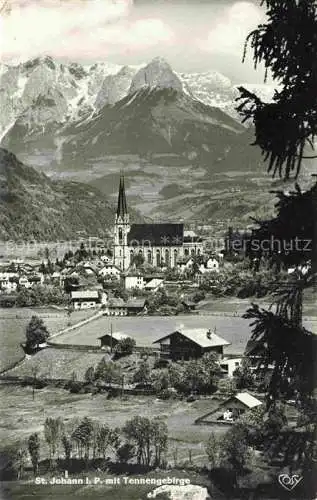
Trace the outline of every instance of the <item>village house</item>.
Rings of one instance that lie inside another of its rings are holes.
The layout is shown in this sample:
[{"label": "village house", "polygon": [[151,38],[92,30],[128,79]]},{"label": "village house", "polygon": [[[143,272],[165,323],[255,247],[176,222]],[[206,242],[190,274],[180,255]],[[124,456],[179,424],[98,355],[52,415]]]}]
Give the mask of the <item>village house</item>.
[{"label": "village house", "polygon": [[101,276],[105,278],[112,277],[114,277],[118,279],[120,278],[121,271],[120,270],[117,266],[110,263],[109,264],[105,264],[99,271],[99,276]]},{"label": "village house", "polygon": [[12,293],[16,291],[17,289],[17,282],[15,278],[0,278],[0,289],[1,293],[4,292],[8,293]]},{"label": "village house", "polygon": [[137,289],[143,289],[145,285],[145,280],[142,274],[140,273],[130,273],[124,276],[124,285],[126,290]]},{"label": "village house", "polygon": [[173,360],[186,360],[201,357],[204,353],[212,352],[216,354],[220,361],[223,357],[223,348],[231,344],[228,342],[209,330],[207,331],[201,328],[185,329],[182,328],[171,333],[153,342],[154,344],[159,343],[160,345],[160,349],[161,357],[166,358],[170,358]]},{"label": "village house", "polygon": [[71,300],[74,310],[84,309],[95,308],[101,304],[100,296],[99,295],[98,290],[77,290],[71,292]]},{"label": "village house", "polygon": [[103,309],[104,314],[108,316],[121,316],[136,315],[142,313],[145,309],[146,305],[146,301],[143,299],[133,299],[125,301],[121,298],[110,298]]}]

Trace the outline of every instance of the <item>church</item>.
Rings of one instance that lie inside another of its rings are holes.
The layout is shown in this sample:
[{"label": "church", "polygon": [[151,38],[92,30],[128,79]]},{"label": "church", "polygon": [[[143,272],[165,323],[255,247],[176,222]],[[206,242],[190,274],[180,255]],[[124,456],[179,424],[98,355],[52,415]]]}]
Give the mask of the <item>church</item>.
[{"label": "church", "polygon": [[138,253],[144,258],[144,261],[155,267],[176,267],[178,261],[191,256],[203,254],[203,240],[191,231],[184,231],[184,225],[181,223],[154,223],[130,224],[130,220],[127,205],[123,174],[120,178],[117,211],[115,216],[114,235],[114,264],[123,271],[127,271]]}]

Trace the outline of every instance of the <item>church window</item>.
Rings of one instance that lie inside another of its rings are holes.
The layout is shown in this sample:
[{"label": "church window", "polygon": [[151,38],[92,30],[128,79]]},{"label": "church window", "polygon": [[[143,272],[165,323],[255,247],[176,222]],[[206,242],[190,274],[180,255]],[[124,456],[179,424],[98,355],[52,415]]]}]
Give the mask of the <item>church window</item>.
[{"label": "church window", "polygon": [[152,261],[152,253],[150,249],[147,253],[148,259],[148,263],[150,263],[151,265]]},{"label": "church window", "polygon": [[133,250],[130,250],[130,264],[132,264],[133,260],[134,254]]},{"label": "church window", "polygon": [[186,257],[187,256],[189,255],[189,249],[186,248],[184,252]]},{"label": "church window", "polygon": [[157,250],[156,255],[156,265],[159,266],[160,266],[161,263],[160,252],[161,251]]},{"label": "church window", "polygon": [[123,233],[122,228],[119,228],[119,244],[122,244],[123,242]]},{"label": "church window", "polygon": [[178,252],[177,249],[174,249],[174,265],[178,264],[177,263]]},{"label": "church window", "polygon": [[170,264],[170,259],[169,250],[166,249],[165,252],[165,262],[166,266],[168,266],[169,268]]}]

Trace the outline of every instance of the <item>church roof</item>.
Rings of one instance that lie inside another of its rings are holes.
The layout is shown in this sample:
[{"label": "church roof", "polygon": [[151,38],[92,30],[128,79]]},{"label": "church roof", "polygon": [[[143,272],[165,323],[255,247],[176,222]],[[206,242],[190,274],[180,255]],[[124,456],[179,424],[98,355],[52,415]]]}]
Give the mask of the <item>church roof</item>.
[{"label": "church roof", "polygon": [[184,229],[183,224],[163,223],[159,224],[132,224],[130,232],[128,234],[128,245],[141,246],[162,246],[166,247],[175,246],[181,246],[183,243],[183,239]]},{"label": "church roof", "polygon": [[127,214],[128,213],[127,208],[126,196],[125,192],[124,179],[123,175],[120,176],[119,192],[118,199],[117,212],[117,216],[123,216]]}]

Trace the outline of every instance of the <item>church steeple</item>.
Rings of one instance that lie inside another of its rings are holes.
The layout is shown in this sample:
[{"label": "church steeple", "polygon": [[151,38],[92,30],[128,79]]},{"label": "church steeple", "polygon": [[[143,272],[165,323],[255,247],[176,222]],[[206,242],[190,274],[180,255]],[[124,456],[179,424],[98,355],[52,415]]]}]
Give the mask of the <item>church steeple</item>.
[{"label": "church steeple", "polygon": [[117,213],[117,217],[122,217],[122,219],[128,214],[125,190],[124,181],[124,177],[122,173],[120,176],[119,192],[118,197]]}]

